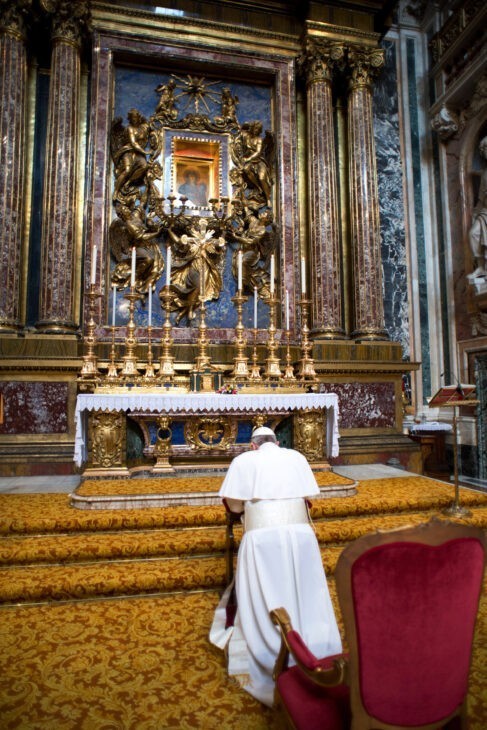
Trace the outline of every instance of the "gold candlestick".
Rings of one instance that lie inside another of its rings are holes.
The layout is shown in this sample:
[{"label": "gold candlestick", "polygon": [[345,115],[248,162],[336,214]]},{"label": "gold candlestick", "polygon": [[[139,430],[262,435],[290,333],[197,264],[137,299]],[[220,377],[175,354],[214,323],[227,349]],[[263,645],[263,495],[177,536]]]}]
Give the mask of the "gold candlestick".
[{"label": "gold candlestick", "polygon": [[235,304],[237,312],[237,324],[235,328],[236,337],[235,344],[237,351],[234,361],[234,368],[230,376],[237,380],[246,380],[249,376],[248,364],[248,359],[244,354],[247,343],[244,333],[244,328],[242,320],[242,311],[244,302],[248,300],[247,296],[242,295],[241,289],[236,294],[232,299]]},{"label": "gold candlestick", "polygon": [[200,319],[198,329],[198,354],[195,361],[195,370],[200,371],[211,366],[211,361],[208,352],[209,341],[207,335],[207,328],[205,314],[206,316],[206,307],[205,305],[204,296],[200,296]]},{"label": "gold candlestick", "polygon": [[111,342],[110,361],[106,378],[111,381],[117,380],[118,370],[117,372],[116,359],[115,336],[115,325],[111,325],[111,331],[112,335]]},{"label": "gold candlestick", "polygon": [[163,302],[163,307],[165,311],[165,321],[163,325],[163,335],[161,340],[162,350],[160,360],[159,379],[163,381],[169,381],[175,376],[174,362],[174,358],[172,354],[173,343],[172,332],[172,327],[170,319],[170,313],[171,305],[174,295],[167,283],[162,290],[160,297]]},{"label": "gold candlestick", "polygon": [[284,380],[289,381],[293,381],[297,379],[294,373],[294,369],[292,365],[291,359],[290,348],[290,331],[288,328],[286,331],[286,365],[283,377]]},{"label": "gold candlestick", "polygon": [[266,362],[266,367],[264,373],[265,377],[269,379],[281,377],[281,372],[279,359],[276,355],[278,348],[278,344],[275,339],[276,331],[275,321],[276,317],[276,308],[278,300],[272,292],[272,294],[267,301],[269,305],[269,334],[267,343],[268,355]]},{"label": "gold candlestick", "polygon": [[309,340],[309,333],[308,322],[309,308],[312,300],[306,299],[303,294],[298,303],[301,309],[301,330],[302,334],[301,339],[301,345],[302,357],[299,363],[297,377],[304,380],[309,379],[316,379],[316,373],[314,367],[314,361],[310,354],[312,350],[312,344]]},{"label": "gold candlestick", "polygon": [[258,364],[257,357],[257,328],[252,328],[253,338],[253,343],[252,364],[249,376],[249,379],[254,381],[261,380],[260,368]]},{"label": "gold candlestick", "polygon": [[80,374],[84,378],[94,377],[99,375],[95,350],[97,341],[95,332],[96,328],[96,323],[94,318],[96,306],[96,300],[101,297],[100,293],[96,291],[96,284],[91,283],[87,294],[89,301],[89,317],[87,325],[87,333],[84,339],[84,343],[86,351],[83,357],[83,363]]},{"label": "gold candlestick", "polygon": [[131,287],[130,293],[125,295],[125,297],[129,302],[129,320],[127,326],[127,334],[125,340],[125,354],[122,359],[123,363],[121,375],[130,377],[138,374],[136,356],[135,352],[137,344],[137,341],[135,337],[135,326],[134,317],[135,303],[139,298],[139,294],[135,293],[135,288]]},{"label": "gold candlestick", "polygon": [[155,378],[155,373],[153,364],[152,341],[152,327],[150,324],[148,327],[148,343],[147,362],[144,373],[144,379],[151,380]]}]

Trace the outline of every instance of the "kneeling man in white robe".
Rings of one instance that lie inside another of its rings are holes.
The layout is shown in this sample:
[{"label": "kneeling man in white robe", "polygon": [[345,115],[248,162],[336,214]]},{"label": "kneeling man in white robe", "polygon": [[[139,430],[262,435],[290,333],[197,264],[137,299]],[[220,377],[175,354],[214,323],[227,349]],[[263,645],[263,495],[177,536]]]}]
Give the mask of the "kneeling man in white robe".
[{"label": "kneeling man in white robe", "polygon": [[273,431],[266,427],[260,427],[252,432],[251,450],[238,456],[232,461],[219,493],[233,512],[244,512],[244,534],[239,548],[235,580],[237,610],[233,626],[227,626],[227,605],[233,585],[227,588],[216,610],[210,633],[210,641],[228,654],[228,671],[244,689],[266,705],[272,706],[274,686],[272,672],[280,645],[280,633],[269,617],[270,610],[283,606],[288,611],[293,625],[316,656],[323,657],[341,653],[342,645],[329,593],[317,540],[309,519],[306,498],[319,494],[319,489],[312,471],[305,457],[295,450],[280,448]]}]

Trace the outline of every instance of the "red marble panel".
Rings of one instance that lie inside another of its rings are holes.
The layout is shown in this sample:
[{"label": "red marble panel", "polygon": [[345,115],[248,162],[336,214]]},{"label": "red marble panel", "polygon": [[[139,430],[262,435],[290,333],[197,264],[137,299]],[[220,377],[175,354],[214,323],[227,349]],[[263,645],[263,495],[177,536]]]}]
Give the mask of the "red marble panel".
[{"label": "red marble panel", "polygon": [[351,382],[353,383],[324,384],[320,385],[320,391],[327,393],[337,393],[339,400],[339,429],[376,428],[386,428],[395,426],[395,390],[394,383],[387,382],[369,383]]},{"label": "red marble panel", "polygon": [[3,396],[4,410],[4,417],[3,424],[0,424],[0,434],[31,434],[68,433],[68,383],[14,381],[0,383],[0,392]]}]

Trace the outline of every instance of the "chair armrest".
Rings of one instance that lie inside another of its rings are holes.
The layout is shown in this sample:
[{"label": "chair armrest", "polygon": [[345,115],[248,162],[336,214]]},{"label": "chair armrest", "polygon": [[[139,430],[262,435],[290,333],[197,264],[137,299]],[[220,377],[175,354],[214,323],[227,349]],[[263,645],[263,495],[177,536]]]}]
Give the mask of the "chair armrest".
[{"label": "chair armrest", "polygon": [[343,654],[335,655],[323,658],[318,658],[308,649],[299,633],[293,629],[289,615],[283,607],[270,611],[271,621],[281,630],[281,647],[275,665],[273,675],[275,681],[287,667],[290,653],[301,671],[310,679],[318,685],[328,687],[345,683],[347,671],[347,657]]}]

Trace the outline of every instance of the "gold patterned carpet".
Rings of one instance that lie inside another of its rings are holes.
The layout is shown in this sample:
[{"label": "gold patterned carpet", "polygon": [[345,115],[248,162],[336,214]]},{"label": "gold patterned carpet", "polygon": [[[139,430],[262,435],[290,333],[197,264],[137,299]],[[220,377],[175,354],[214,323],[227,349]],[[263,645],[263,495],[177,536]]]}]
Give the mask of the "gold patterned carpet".
[{"label": "gold patterned carpet", "polygon": [[[151,598],[137,598],[0,609],[0,724],[3,730],[112,730],[163,730],[170,727],[185,730],[272,730],[277,727],[272,712],[254,700],[227,678],[223,654],[208,643],[208,630],[219,594],[215,591]],[[470,682],[468,709],[471,730],[485,730],[487,717],[485,699],[487,655],[485,639],[487,632],[487,601],[484,595],[478,623]]]},{"label": "gold patterned carpet", "polygon": [[[178,477],[123,479],[88,479],[80,484],[74,492],[79,496],[103,496],[122,495],[127,496],[155,494],[195,493],[218,492],[223,481],[224,475],[218,476],[208,476],[204,475],[195,477],[184,476]],[[330,471],[317,471],[315,476],[319,486],[346,486],[354,484],[353,480]]]},{"label": "gold patterned carpet", "polygon": [[[77,510],[69,505],[69,495],[0,495],[0,728],[116,729],[239,728],[246,729],[274,728],[272,714],[226,678],[224,657],[206,640],[212,615],[225,579],[225,515],[222,507],[174,507],[131,510]],[[336,609],[333,573],[339,555],[345,544],[367,532],[424,522],[453,501],[453,486],[422,477],[401,477],[360,482],[355,496],[316,501],[311,511]],[[484,595],[478,624],[469,695],[470,730],[483,730],[487,725],[485,687],[487,683],[487,603]],[[466,522],[487,527],[487,496],[462,488],[460,501],[473,512]]]}]

